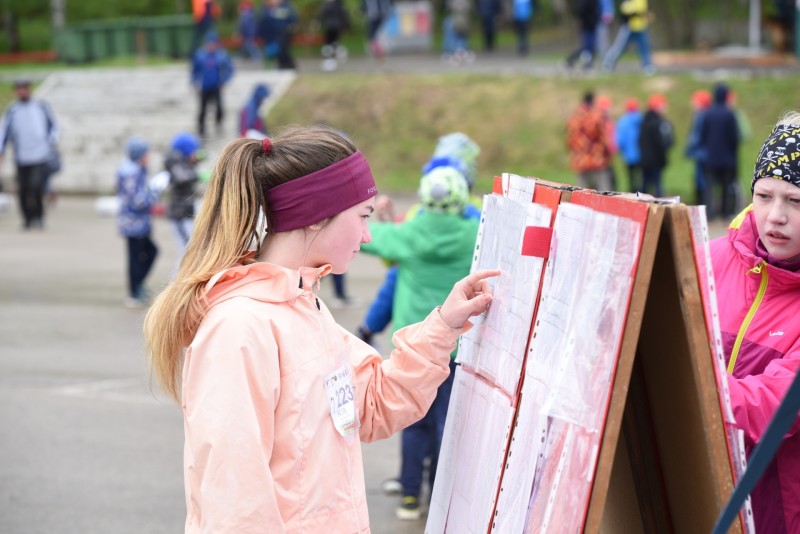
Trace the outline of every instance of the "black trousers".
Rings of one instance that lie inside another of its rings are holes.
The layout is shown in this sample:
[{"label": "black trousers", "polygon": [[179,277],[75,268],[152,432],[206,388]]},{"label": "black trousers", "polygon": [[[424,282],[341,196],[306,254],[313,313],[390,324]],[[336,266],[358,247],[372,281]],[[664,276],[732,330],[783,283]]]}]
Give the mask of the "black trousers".
[{"label": "black trousers", "polygon": [[629,191],[632,192],[643,191],[643,182],[642,169],[641,165],[637,163],[638,164],[627,164],[627,168],[629,181]]},{"label": "black trousers", "polygon": [[17,184],[19,204],[23,217],[24,227],[29,228],[42,225],[44,214],[44,199],[45,187],[47,176],[47,167],[46,163],[30,165],[17,165]]},{"label": "black trousers", "polygon": [[221,88],[214,88],[216,89],[201,90],[200,95],[200,108],[198,118],[198,132],[201,137],[205,136],[205,120],[207,108],[210,102],[216,106],[216,126],[219,131],[223,118],[223,110],[221,96]]},{"label": "black trousers", "polygon": [[730,218],[736,214],[736,168],[713,168],[707,165],[704,170],[706,180],[711,190],[711,202],[714,202],[714,190],[718,188],[719,194],[720,202],[714,206],[714,212],[719,214],[726,219]]},{"label": "black trousers", "polygon": [[296,64],[291,52],[292,40],[293,34],[288,33],[281,37],[279,43],[276,60],[278,69],[285,70],[292,70],[296,69]]},{"label": "black trousers", "polygon": [[148,235],[140,237],[127,237],[128,247],[128,276],[129,294],[131,298],[141,299],[145,298],[143,284],[153,265],[159,250]]}]

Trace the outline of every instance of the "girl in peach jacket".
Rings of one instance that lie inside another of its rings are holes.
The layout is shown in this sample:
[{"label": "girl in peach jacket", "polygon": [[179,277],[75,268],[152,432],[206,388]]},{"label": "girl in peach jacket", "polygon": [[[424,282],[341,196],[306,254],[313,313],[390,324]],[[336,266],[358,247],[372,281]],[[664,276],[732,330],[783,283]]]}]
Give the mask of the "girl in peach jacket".
[{"label": "girl in peach jacket", "polygon": [[340,327],[317,295],[322,278],[331,273],[344,273],[362,244],[371,241],[367,221],[373,211],[377,189],[366,159],[341,133],[322,127],[296,127],[271,140],[235,139],[226,146],[216,165],[193,234],[177,276],[154,303],[145,320],[145,335],[153,372],[164,389],[182,405],[185,432],[184,471],[187,513],[186,532],[343,533],[369,532],[360,442],[384,438],[424,416],[449,371],[449,357],[459,335],[469,327],[468,317],[484,312],[492,299],[486,279],[499,271],[476,272],[456,283],[448,298],[423,321],[396,332],[391,357],[385,361],[369,346]]}]

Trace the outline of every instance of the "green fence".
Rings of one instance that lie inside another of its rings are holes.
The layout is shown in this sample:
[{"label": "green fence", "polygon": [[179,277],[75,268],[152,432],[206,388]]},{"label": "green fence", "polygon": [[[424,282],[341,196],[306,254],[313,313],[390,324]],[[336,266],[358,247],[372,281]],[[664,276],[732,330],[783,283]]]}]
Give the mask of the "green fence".
[{"label": "green fence", "polygon": [[119,56],[144,55],[157,55],[176,58],[189,56],[194,30],[192,17],[188,15],[169,15],[171,16],[143,17],[89,21],[65,28],[56,32],[54,36],[54,47],[60,59],[67,62],[89,62]]}]

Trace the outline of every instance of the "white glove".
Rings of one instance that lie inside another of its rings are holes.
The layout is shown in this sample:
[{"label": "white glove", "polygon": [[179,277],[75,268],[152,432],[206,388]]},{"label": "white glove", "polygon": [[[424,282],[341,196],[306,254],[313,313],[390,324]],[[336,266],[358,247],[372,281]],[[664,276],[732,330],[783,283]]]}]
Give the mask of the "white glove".
[{"label": "white glove", "polygon": [[149,178],[148,185],[150,189],[160,195],[168,186],[170,182],[170,175],[168,171],[162,171]]}]

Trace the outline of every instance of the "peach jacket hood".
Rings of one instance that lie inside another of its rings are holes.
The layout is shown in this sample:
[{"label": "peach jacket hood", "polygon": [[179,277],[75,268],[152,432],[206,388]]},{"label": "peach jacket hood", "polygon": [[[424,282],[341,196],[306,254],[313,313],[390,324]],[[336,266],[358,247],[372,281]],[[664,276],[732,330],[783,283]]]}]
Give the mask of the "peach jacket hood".
[{"label": "peach jacket hood", "polygon": [[358,439],[348,445],[334,427],[323,382],[325,375],[349,360],[360,424],[360,439],[367,442],[384,438],[423,417],[448,373],[449,355],[462,331],[449,328],[434,310],[425,321],[398,331],[392,340],[396,348],[386,361],[375,350],[339,326],[315,293],[321,279],[331,268],[292,270],[261,262],[229,268],[213,277],[206,286],[207,309],[185,357],[182,386],[182,404],[185,432],[184,467],[187,514],[186,533],[347,533],[370,532],[361,451]]}]

